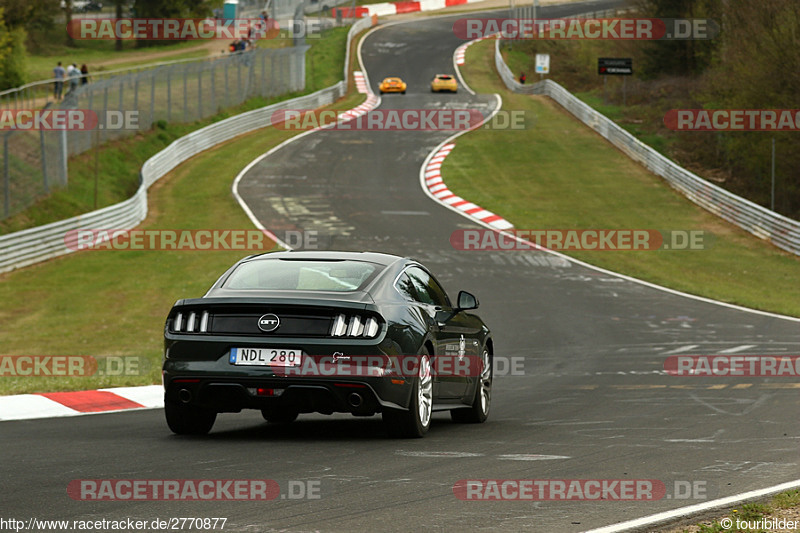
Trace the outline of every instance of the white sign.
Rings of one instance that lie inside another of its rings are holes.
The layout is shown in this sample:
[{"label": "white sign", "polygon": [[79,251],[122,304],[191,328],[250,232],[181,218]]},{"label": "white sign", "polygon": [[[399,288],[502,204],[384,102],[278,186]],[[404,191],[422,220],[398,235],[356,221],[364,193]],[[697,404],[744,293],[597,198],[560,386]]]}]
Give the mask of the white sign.
[{"label": "white sign", "polygon": [[535,67],[536,73],[543,74],[549,73],[550,67],[550,54],[536,54],[536,65]]}]

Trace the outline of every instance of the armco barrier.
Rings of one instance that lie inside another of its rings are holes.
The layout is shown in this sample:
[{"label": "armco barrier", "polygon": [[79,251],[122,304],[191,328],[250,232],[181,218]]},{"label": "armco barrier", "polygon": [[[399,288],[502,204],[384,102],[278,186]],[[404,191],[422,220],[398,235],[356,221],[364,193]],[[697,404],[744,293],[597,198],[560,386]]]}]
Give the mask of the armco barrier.
[{"label": "armco barrier", "polygon": [[[147,188],[181,163],[200,152],[245,133],[270,125],[273,111],[291,109],[308,109],[328,105],[344,95],[347,91],[348,71],[346,61],[343,81],[314,93],[241,114],[207,126],[178,139],[146,161],[140,172],[141,182],[139,189],[131,198],[117,204],[68,219],[38,227],[0,236],[0,273],[9,271],[72,252],[66,245],[65,238],[67,232],[84,229],[132,229],[144,220],[147,214]],[[356,34],[372,25],[372,19],[366,18],[358,21],[350,28],[347,39],[347,60],[349,56],[350,42]]]},{"label": "armco barrier", "polygon": [[640,141],[609,119],[578,99],[557,83],[547,79],[531,85],[520,84],[504,61],[500,49],[500,39],[495,44],[495,66],[505,85],[514,92],[549,96],[577,118],[594,130],[631,158],[640,163],[653,173],[661,177],[691,200],[709,211],[784,250],[800,256],[800,222],[793,220],[736,195],[714,184],[679,166]]}]

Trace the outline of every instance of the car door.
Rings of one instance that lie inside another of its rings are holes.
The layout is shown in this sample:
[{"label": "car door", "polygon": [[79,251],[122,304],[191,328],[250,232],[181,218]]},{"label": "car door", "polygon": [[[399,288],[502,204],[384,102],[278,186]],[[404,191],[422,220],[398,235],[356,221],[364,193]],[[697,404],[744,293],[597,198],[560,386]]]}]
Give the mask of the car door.
[{"label": "car door", "polygon": [[474,372],[469,363],[475,363],[479,348],[475,342],[478,334],[461,313],[455,313],[447,294],[435,278],[425,269],[420,266],[410,266],[405,273],[413,285],[418,300],[426,309],[435,322],[434,329],[436,347],[435,351],[436,359],[434,363],[435,374],[434,383],[438,383],[438,397],[444,399],[460,398],[466,394],[469,383],[468,377]]}]

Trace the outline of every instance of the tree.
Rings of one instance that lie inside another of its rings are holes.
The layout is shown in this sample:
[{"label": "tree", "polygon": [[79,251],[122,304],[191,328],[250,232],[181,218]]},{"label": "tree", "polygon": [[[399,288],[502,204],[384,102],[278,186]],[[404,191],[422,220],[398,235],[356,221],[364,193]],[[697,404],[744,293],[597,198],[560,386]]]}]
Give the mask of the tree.
[{"label": "tree", "polygon": [[[134,10],[136,18],[183,18],[204,17],[208,16],[213,12],[209,0],[135,0]],[[161,43],[157,41],[149,41],[137,40],[137,47],[147,46]]]},{"label": "tree", "polygon": [[9,30],[3,18],[4,13],[2,8],[0,8],[0,90],[4,90],[16,87],[24,84],[27,80],[26,66],[27,54],[25,46],[26,34],[24,28],[18,28]]},{"label": "tree", "polygon": [[[643,43],[644,60],[640,72],[645,77],[655,77],[661,75],[696,75],[701,73],[711,65],[719,46],[720,40],[714,37],[713,39],[664,39]],[[670,27],[669,21],[676,19],[710,19],[718,25],[723,12],[723,0],[639,0],[637,6],[641,17],[665,19]]]}]

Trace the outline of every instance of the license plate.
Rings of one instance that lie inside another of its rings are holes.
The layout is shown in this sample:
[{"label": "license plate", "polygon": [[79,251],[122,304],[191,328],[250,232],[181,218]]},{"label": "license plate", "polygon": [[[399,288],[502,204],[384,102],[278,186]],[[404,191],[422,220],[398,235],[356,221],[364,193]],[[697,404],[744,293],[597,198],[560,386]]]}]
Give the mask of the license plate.
[{"label": "license plate", "polygon": [[289,367],[300,366],[302,358],[302,351],[295,349],[273,348],[232,348],[229,360],[231,364],[238,365],[263,366],[274,366]]}]

